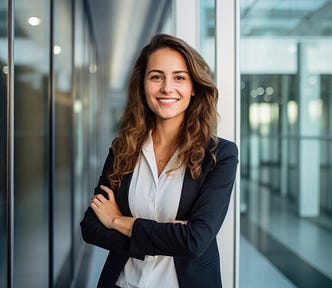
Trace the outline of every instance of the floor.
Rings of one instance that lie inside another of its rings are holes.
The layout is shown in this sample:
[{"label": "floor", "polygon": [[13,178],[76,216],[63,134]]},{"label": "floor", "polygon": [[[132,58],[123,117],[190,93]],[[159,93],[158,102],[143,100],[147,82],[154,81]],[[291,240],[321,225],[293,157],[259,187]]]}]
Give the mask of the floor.
[{"label": "floor", "polygon": [[332,287],[332,241],[331,216],[323,213],[315,219],[298,217],[296,206],[288,199],[271,192],[265,188],[259,187],[259,189],[251,189],[251,194],[248,200],[248,209],[243,209],[245,213],[241,213],[240,270],[240,287],[249,288],[272,287],[328,288]]},{"label": "floor", "polygon": [[270,261],[253,246],[245,237],[241,236],[240,241],[241,252],[240,255],[240,287],[247,288],[257,288],[261,287],[276,288],[292,288],[296,287],[278,270],[272,265]]},{"label": "floor", "polygon": [[86,245],[84,254],[82,258],[81,266],[79,274],[77,278],[76,284],[74,288],[96,288],[97,286],[98,280],[107,256],[107,251],[98,247],[90,245]]}]

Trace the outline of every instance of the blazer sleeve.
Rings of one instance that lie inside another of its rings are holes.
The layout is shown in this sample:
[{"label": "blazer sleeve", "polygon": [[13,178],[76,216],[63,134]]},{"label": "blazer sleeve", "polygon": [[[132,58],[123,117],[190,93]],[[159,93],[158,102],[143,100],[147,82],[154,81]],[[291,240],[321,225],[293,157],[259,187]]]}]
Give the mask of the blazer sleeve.
[{"label": "blazer sleeve", "polygon": [[[120,233],[115,230],[106,228],[99,220],[93,210],[89,207],[86,211],[82,220],[80,224],[81,228],[82,237],[84,240],[86,242],[108,250],[111,252],[121,255],[130,257],[134,257],[140,259],[144,258],[143,254],[130,251],[130,238]],[[102,185],[110,187],[110,183],[107,179],[107,174],[111,168],[111,164],[113,160],[113,154],[111,148],[103,167],[102,174],[100,177],[98,184],[94,191],[94,194],[102,193],[106,198],[108,198],[107,194],[102,190],[100,189],[100,185]]]},{"label": "blazer sleeve", "polygon": [[[236,174],[238,159],[238,150],[236,144],[226,140],[222,140],[217,147],[215,153],[217,160],[216,164],[212,170],[206,173],[205,178],[201,187],[197,198],[191,211],[187,224],[159,223],[155,221],[146,219],[136,219],[133,226],[132,235],[130,241],[130,251],[133,253],[141,253],[149,255],[164,255],[178,257],[185,257],[196,258],[203,254],[206,249],[215,238],[223,222],[226,215]],[[211,169],[206,166],[205,169]]]}]

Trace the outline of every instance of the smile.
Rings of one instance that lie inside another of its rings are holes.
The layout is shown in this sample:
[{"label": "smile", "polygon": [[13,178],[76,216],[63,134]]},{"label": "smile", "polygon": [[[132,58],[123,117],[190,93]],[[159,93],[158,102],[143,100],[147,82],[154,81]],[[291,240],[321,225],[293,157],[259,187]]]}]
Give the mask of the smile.
[{"label": "smile", "polygon": [[174,103],[178,101],[178,99],[174,98],[159,98],[157,99],[159,102],[166,103]]}]

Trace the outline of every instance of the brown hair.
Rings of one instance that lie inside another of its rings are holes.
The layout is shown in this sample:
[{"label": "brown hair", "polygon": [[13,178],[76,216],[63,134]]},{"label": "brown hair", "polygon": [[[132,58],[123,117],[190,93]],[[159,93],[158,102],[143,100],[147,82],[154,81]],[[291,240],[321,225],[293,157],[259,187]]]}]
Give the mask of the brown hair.
[{"label": "brown hair", "polygon": [[158,49],[167,47],[176,50],[185,58],[194,87],[195,95],[191,100],[187,109],[178,144],[179,153],[178,158],[179,162],[186,166],[189,170],[193,179],[197,179],[201,174],[201,165],[206,155],[206,149],[210,140],[213,139],[213,144],[210,148],[210,152],[214,160],[215,158],[212,152],[216,145],[217,141],[215,133],[217,118],[216,104],[218,99],[218,91],[212,79],[210,70],[208,65],[198,52],[181,39],[165,34],[160,34],[153,37],[148,45],[143,48],[136,62],[129,81],[127,102],[119,124],[119,137],[115,139],[112,145],[114,156],[112,171],[109,176],[112,188],[116,189],[120,186],[123,176],[132,172],[139,157],[141,149],[149,134],[150,130],[154,130],[155,120],[155,116],[149,108],[144,95],[144,77],[147,64],[150,55]]}]

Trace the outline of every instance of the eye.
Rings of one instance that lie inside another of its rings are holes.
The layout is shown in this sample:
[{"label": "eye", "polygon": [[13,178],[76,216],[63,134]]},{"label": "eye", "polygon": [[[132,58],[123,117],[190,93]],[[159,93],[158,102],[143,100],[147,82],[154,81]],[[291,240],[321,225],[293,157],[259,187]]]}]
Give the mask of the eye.
[{"label": "eye", "polygon": [[177,75],[175,78],[175,80],[180,81],[182,81],[186,80],[186,77],[182,75]]},{"label": "eye", "polygon": [[153,74],[150,76],[150,80],[158,81],[162,80],[162,75],[158,74]]}]

